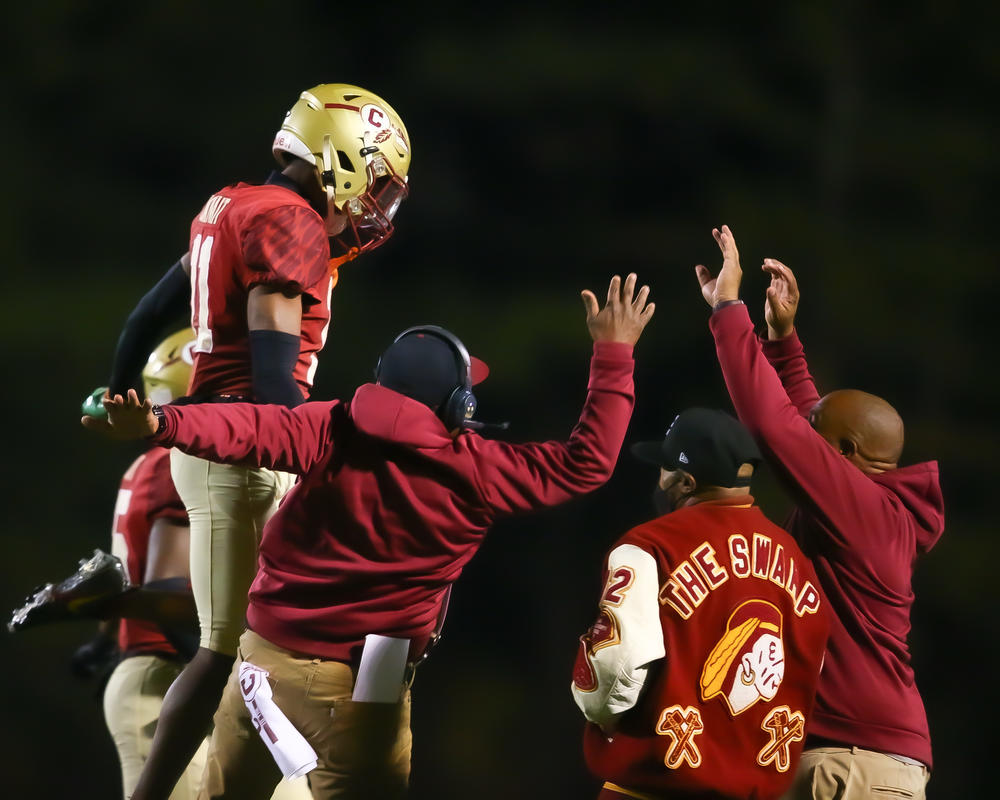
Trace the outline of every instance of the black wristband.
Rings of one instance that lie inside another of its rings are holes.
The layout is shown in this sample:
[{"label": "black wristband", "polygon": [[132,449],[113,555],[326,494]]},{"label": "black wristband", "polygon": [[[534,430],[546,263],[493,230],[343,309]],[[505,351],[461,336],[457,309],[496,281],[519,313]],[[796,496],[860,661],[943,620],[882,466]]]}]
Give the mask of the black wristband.
[{"label": "black wristband", "polygon": [[736,304],[742,304],[745,302],[740,299],[732,299],[728,300],[722,301],[713,306],[713,313],[725,307]]},{"label": "black wristband", "polygon": [[153,404],[151,410],[157,421],[157,427],[154,433],[149,436],[151,437],[156,436],[165,431],[167,424],[165,414],[161,406]]}]

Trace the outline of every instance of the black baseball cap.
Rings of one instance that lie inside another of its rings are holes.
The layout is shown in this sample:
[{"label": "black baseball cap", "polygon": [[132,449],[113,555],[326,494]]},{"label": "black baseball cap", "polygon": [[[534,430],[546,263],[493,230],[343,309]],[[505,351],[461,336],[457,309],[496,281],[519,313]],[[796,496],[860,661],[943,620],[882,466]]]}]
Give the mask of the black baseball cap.
[{"label": "black baseball cap", "polygon": [[761,462],[762,456],[755,442],[745,427],[730,414],[717,409],[689,408],[677,415],[661,441],[648,441],[632,444],[631,453],[640,460],[671,470],[681,469],[691,474],[700,484],[723,487],[750,486],[752,474],[739,475],[741,465],[749,463],[755,467]]},{"label": "black baseball cap", "polygon": [[[376,372],[376,380],[382,385],[434,408],[441,406],[456,388],[464,383],[464,364],[460,355],[447,340],[431,333],[416,332],[402,337],[389,346],[381,356]],[[479,359],[470,356],[471,385],[475,385],[487,377],[489,370],[486,364]]]}]

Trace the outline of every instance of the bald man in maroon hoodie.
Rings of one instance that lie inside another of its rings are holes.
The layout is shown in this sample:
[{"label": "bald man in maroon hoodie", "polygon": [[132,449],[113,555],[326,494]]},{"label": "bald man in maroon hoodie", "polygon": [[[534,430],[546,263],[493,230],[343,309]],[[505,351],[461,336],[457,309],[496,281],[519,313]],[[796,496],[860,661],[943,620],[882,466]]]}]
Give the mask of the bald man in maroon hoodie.
[{"label": "bald man in maroon hoodie", "polygon": [[817,694],[816,705],[796,778],[787,798],[818,800],[875,797],[875,787],[894,797],[923,798],[933,762],[926,712],[914,679],[907,642],[913,601],[912,572],[917,558],[930,550],[943,532],[944,514],[936,461],[899,468],[904,423],[885,400],[857,390],[841,390],[819,398],[793,325],[800,294],[792,270],[774,259],[765,259],[762,269],[772,277],[765,304],[768,339],[757,338],[745,305],[738,298],[742,272],[733,235],[725,226],[712,232],[725,259],[717,279],[702,265],[695,267],[704,297],[713,308],[710,324],[723,373],[738,416],[756,438],[767,459],[797,503],[785,526],[812,561],[835,616]]}]

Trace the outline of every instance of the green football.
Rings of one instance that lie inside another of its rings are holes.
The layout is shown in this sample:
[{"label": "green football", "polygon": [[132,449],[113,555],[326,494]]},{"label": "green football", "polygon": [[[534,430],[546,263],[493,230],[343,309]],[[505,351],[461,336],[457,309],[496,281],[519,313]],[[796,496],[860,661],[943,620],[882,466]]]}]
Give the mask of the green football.
[{"label": "green football", "polygon": [[99,387],[92,392],[83,402],[81,408],[83,415],[103,419],[107,419],[107,412],[102,403],[102,400],[108,387]]}]

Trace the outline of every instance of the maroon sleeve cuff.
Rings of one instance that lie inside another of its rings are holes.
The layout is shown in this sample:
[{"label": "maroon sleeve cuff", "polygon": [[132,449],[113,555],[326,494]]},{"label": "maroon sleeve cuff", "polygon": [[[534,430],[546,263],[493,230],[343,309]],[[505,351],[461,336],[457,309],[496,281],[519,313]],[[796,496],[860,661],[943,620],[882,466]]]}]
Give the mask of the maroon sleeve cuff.
[{"label": "maroon sleeve cuff", "polygon": [[762,351],[769,362],[785,357],[799,354],[803,349],[795,328],[793,328],[792,332],[788,335],[782,338],[774,340],[768,339],[766,335],[758,336],[761,345]]},{"label": "maroon sleeve cuff", "polygon": [[595,342],[590,367],[590,376],[588,382],[588,391],[595,390],[620,392],[631,395],[634,390],[632,385],[634,366],[634,361],[632,357],[633,345],[619,342]]},{"label": "maroon sleeve cuff", "polygon": [[593,357],[612,360],[631,360],[633,353],[633,345],[622,342],[594,341],[593,346]]},{"label": "maroon sleeve cuff", "polygon": [[715,333],[727,332],[732,329],[740,329],[746,326],[752,327],[752,323],[749,317],[749,312],[744,302],[721,304],[714,309],[709,319],[710,329]]}]

